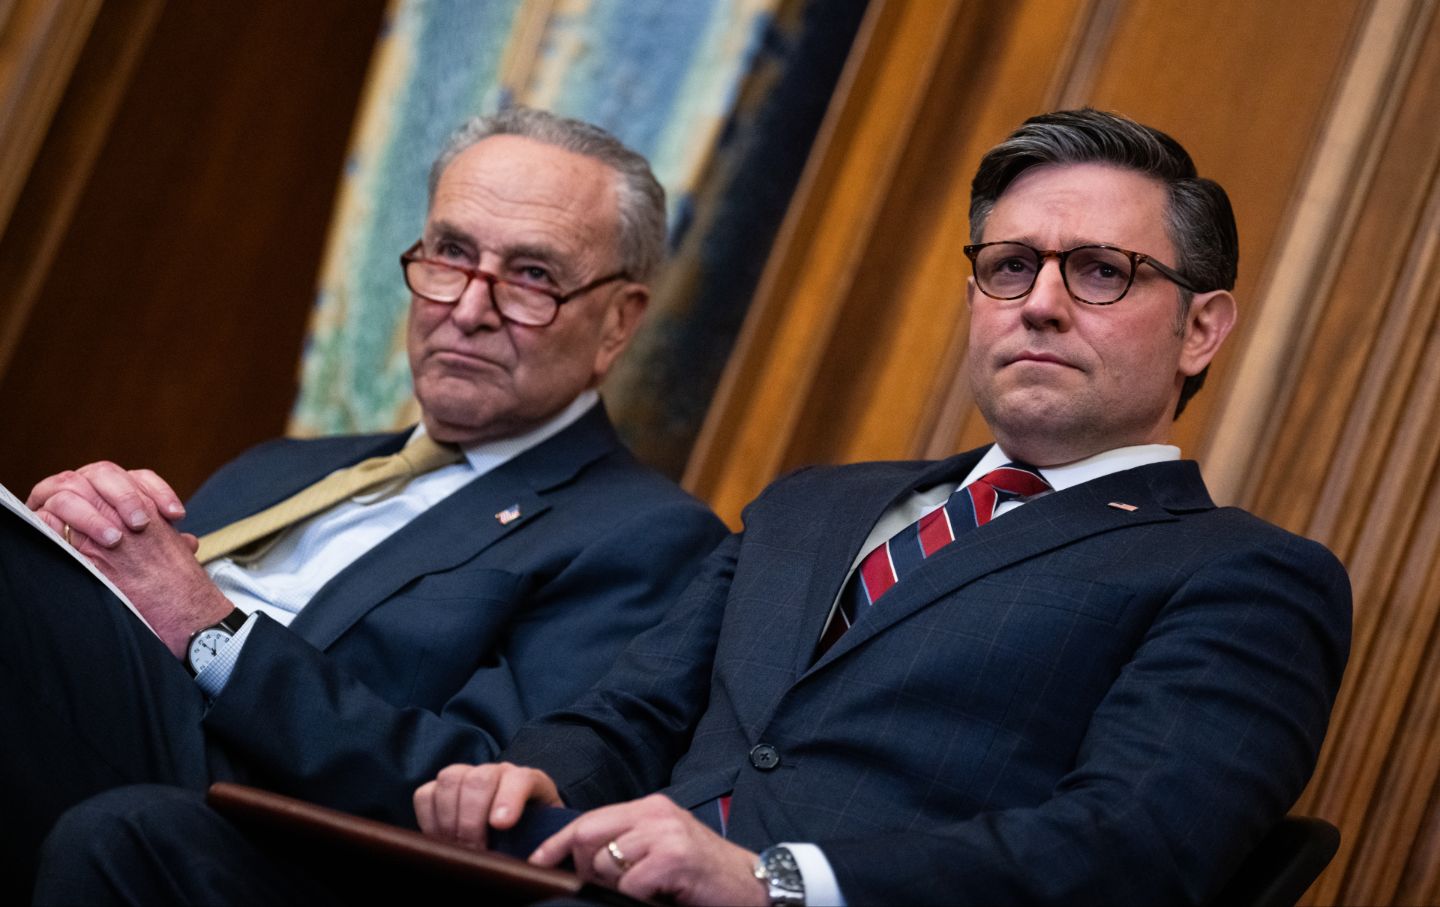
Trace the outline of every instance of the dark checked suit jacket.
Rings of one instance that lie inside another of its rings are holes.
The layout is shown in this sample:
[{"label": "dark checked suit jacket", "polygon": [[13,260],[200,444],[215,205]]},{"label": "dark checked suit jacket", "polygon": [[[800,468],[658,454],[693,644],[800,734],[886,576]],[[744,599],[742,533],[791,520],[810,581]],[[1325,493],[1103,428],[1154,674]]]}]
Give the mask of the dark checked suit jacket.
[{"label": "dark checked suit jacket", "polygon": [[[631,637],[658,621],[726,531],[705,506],[635,460],[618,439],[599,405],[563,431],[463,487],[360,558],[321,589],[288,628],[261,616],[226,687],[203,719],[205,735],[231,767],[222,773],[352,811],[413,825],[410,794],[449,762],[488,760],[527,718],[570,703],[608,668]],[[202,534],[274,504],[338,468],[401,448],[406,434],[271,442],[247,453],[218,472],[191,500],[184,529]],[[496,515],[513,507],[520,516],[503,524]]]},{"label": "dark checked suit jacket", "polygon": [[745,513],[745,530],[724,542],[665,622],[635,641],[615,670],[572,708],[523,728],[504,757],[549,771],[570,805],[588,808],[660,789],[687,808],[733,790],[729,836],[752,850],[783,841],[814,841],[828,857],[849,903],[1196,903],[1220,886],[1262,833],[1292,805],[1312,772],[1350,645],[1350,590],[1344,569],[1326,549],[1234,509],[1214,506],[1193,462],[1169,462],[1123,471],[1033,501],[958,539],[901,581],[817,662],[812,654],[832,602],[869,530],[886,509],[916,489],[965,477],[983,450],[936,463],[885,463],[806,470],[773,484]]}]

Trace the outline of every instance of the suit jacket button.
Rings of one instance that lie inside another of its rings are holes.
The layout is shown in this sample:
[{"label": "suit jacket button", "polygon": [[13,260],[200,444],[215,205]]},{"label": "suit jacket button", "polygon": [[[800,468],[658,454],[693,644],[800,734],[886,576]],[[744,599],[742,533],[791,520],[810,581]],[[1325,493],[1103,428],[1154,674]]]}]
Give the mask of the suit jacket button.
[{"label": "suit jacket button", "polygon": [[768,771],[780,766],[780,756],[776,748],[768,744],[760,744],[753,747],[749,753],[751,764],[756,768],[763,771]]}]

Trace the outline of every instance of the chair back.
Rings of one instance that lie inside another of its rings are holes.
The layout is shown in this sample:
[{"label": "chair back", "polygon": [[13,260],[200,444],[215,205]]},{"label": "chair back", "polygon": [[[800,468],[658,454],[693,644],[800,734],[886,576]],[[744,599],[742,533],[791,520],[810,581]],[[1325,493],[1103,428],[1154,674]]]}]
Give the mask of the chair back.
[{"label": "chair back", "polygon": [[1336,827],[1323,819],[1288,815],[1271,829],[1246,859],[1234,876],[1210,902],[1215,907],[1293,907],[1331,860],[1338,849],[1341,835]]}]

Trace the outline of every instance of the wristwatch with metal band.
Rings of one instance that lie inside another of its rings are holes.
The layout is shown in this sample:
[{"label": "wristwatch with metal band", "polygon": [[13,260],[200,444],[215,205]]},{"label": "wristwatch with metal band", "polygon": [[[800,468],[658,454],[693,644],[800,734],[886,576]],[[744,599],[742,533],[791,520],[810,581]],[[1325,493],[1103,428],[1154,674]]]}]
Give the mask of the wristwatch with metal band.
[{"label": "wristwatch with metal band", "polygon": [[770,907],[805,907],[806,902],[804,883],[798,864],[788,847],[776,845],[766,849],[760,853],[754,872],[755,877],[766,885]]},{"label": "wristwatch with metal band", "polygon": [[192,675],[196,675],[218,656],[219,652],[234,636],[245,622],[248,614],[236,607],[217,623],[201,629],[192,634],[187,644],[185,656],[185,665]]}]

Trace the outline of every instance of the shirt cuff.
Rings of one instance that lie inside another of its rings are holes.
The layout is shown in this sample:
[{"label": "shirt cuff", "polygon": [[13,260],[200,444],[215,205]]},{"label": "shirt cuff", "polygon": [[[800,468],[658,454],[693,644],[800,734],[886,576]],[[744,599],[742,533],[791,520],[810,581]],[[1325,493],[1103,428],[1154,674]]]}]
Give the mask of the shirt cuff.
[{"label": "shirt cuff", "polygon": [[216,657],[196,675],[195,680],[204,694],[211,700],[218,698],[227,684],[241,653],[244,643],[257,620],[257,615],[252,613],[231,640],[218,652]]},{"label": "shirt cuff", "polygon": [[832,868],[819,846],[809,843],[792,843],[786,842],[781,845],[789,849],[799,868],[803,880],[807,907],[846,907],[846,903]]}]

